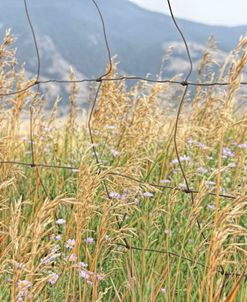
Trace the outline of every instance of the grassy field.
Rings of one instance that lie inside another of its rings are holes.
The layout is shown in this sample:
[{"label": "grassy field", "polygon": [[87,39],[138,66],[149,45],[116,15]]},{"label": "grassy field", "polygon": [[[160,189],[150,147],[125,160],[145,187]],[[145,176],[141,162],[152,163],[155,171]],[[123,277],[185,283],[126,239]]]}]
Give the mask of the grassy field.
[{"label": "grassy field", "polygon": [[[91,143],[87,123],[77,116],[76,101],[76,85],[71,85],[70,110],[68,116],[58,128],[57,118],[57,102],[49,113],[44,111],[45,100],[34,89],[1,98],[0,109],[0,161],[10,162],[0,165],[0,242],[0,301],[131,301],[135,302],[156,301],[226,301],[247,302],[247,252],[246,248],[247,232],[247,110],[238,108],[239,100],[241,74],[247,63],[247,38],[244,37],[213,80],[229,82],[229,86],[196,87],[192,101],[185,103],[180,117],[176,139],[181,162],[190,188],[194,190],[193,194],[186,192],[186,186],[176,155],[174,145],[174,133],[176,116],[172,113],[184,88],[178,85],[137,83],[132,89],[127,90],[124,82],[103,82],[91,122],[94,144]],[[34,81],[25,81],[24,70],[17,71],[15,54],[11,47],[12,37],[7,35],[0,49],[0,94],[9,93],[16,84],[18,90],[26,87]],[[198,81],[211,81],[210,71],[216,63],[207,48],[198,69]],[[29,132],[23,132],[23,117],[29,114],[30,107],[33,119],[33,145],[30,141]],[[72,167],[67,169],[12,164],[11,162],[31,163],[33,158],[36,164]],[[170,98],[170,107],[161,103],[164,96]],[[94,150],[99,160],[97,165]]]}]

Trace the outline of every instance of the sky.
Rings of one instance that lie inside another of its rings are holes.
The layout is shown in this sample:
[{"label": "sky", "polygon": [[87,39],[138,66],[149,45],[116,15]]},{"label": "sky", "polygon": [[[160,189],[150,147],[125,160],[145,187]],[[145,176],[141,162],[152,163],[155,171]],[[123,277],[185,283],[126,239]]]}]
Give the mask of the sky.
[{"label": "sky", "polygon": [[[175,16],[189,20],[195,21],[211,25],[221,25],[230,26],[247,25],[247,0],[170,0],[171,5]],[[169,12],[167,2],[166,0],[129,0],[145,8],[155,11],[162,12],[168,14]]]}]

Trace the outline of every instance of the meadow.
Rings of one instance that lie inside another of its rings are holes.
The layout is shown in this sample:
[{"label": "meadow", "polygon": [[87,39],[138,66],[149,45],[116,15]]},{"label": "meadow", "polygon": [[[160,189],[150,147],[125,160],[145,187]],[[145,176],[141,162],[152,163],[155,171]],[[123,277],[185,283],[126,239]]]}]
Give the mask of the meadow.
[{"label": "meadow", "polygon": [[[67,117],[59,124],[59,100],[55,100],[52,108],[48,113],[45,109],[46,99],[34,88],[16,94],[3,96],[16,89],[20,90],[33,83],[34,79],[26,80],[24,68],[18,65],[12,45],[13,37],[8,33],[0,47],[0,215],[0,301],[130,301],[137,302],[172,301],[176,302],[247,301],[247,214],[247,106],[240,106],[240,101],[246,102],[246,96],[240,94],[242,75],[247,63],[247,37],[243,37],[235,49],[218,68],[218,73],[211,72],[217,64],[209,48],[205,50],[197,71],[197,81],[227,81],[229,86],[196,87],[184,104],[178,123],[176,140],[180,159],[191,192],[187,188],[174,147],[174,133],[176,126],[176,110],[184,87],[178,85],[138,82],[129,90],[124,81],[103,81],[89,125],[90,111],[86,119],[82,119],[77,108],[77,84],[71,84],[70,107]],[[30,142],[30,128],[25,117],[32,115],[32,139]],[[93,104],[95,89],[95,83],[88,101]],[[118,73],[115,65],[109,78]],[[170,100],[166,103],[162,102],[164,97]],[[91,124],[92,138],[89,130]]]}]

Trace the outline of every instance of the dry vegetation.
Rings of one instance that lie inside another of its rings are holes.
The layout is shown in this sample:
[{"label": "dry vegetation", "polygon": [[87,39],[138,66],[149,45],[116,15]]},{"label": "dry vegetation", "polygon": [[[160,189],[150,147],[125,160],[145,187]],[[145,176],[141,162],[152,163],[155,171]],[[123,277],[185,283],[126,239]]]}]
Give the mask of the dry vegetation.
[{"label": "dry vegetation", "polygon": [[[242,274],[247,274],[247,252],[246,248],[247,232],[247,156],[247,112],[243,108],[238,115],[236,107],[242,72],[247,62],[247,37],[241,39],[237,48],[229,57],[216,79],[230,82],[228,87],[196,87],[192,102],[186,104],[180,119],[177,139],[182,162],[191,188],[197,191],[192,205],[191,195],[183,192],[184,181],[176,159],[173,141],[175,118],[166,107],[159,105],[163,95],[170,95],[176,101],[182,88],[175,85],[138,83],[128,91],[124,82],[103,82],[92,123],[95,146],[100,162],[96,164],[87,125],[77,117],[76,102],[76,86],[71,86],[70,111],[67,120],[61,127],[57,126],[57,101],[49,113],[44,111],[45,99],[34,89],[8,96],[2,94],[27,87],[34,80],[26,81],[23,67],[18,70],[14,52],[11,47],[12,37],[8,33],[0,48],[0,160],[32,163],[32,147],[29,136],[20,131],[23,123],[22,116],[29,112],[33,115],[34,163],[78,167],[78,169],[65,169],[27,166],[7,163],[0,165],[0,242],[0,301],[177,301],[246,301],[247,293],[246,277]],[[209,76],[205,72],[215,63],[208,48],[205,53],[198,71],[199,81]],[[149,183],[180,188],[181,190],[153,186]],[[230,194],[233,198],[223,197],[219,194]],[[126,244],[140,249],[126,249]],[[199,230],[197,220],[201,226]]]}]

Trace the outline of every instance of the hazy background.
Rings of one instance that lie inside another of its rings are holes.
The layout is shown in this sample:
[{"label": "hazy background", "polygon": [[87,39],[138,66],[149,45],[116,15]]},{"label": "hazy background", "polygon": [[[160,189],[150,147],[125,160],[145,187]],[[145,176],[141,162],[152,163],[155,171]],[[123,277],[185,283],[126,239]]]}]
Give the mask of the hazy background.
[{"label": "hazy background", "polygon": [[[203,23],[213,25],[237,26],[238,25],[247,25],[247,0],[185,0],[171,0],[171,4],[173,9],[176,16],[184,19]],[[166,0],[130,0],[133,2],[145,8],[150,10],[168,14],[169,12],[167,2]]]}]

